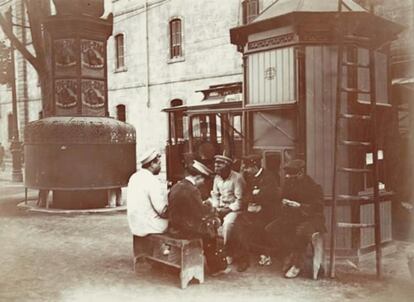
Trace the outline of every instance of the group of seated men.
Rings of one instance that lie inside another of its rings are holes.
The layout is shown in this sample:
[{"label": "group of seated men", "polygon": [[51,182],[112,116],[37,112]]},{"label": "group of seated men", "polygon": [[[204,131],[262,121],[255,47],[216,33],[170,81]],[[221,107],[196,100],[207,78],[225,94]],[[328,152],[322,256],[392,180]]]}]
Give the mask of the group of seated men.
[{"label": "group of seated men", "polygon": [[[186,166],[186,176],[171,187],[169,192],[157,177],[161,170],[161,155],[154,150],[148,150],[140,160],[142,168],[130,177],[128,186],[127,207],[130,230],[136,236],[143,237],[153,234],[168,232],[173,236],[198,237],[202,239],[207,268],[213,274],[229,271],[229,265],[233,263],[237,266],[237,271],[244,272],[250,265],[250,251],[255,250],[260,252],[259,265],[271,265],[271,256],[276,255],[284,259],[283,272],[286,279],[298,276],[303,266],[303,256],[314,232],[325,232],[323,209],[323,196],[321,187],[305,174],[305,161],[298,159],[292,160],[284,166],[285,177],[281,189],[278,185],[273,172],[261,167],[261,156],[256,154],[243,157],[241,172],[232,171],[233,159],[224,155],[215,155],[214,172],[201,162],[194,160]],[[206,185],[206,180],[214,176],[212,191],[209,197],[203,196],[201,188]]]}]

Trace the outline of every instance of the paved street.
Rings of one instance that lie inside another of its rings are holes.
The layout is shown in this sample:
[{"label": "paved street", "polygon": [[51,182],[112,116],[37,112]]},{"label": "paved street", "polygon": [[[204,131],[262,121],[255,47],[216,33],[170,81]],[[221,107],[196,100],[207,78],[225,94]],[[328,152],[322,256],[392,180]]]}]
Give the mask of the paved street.
[{"label": "paved street", "polygon": [[7,180],[7,173],[2,173],[0,203],[0,301],[151,301],[164,299],[170,301],[234,301],[244,301],[253,299],[257,301],[353,301],[411,301],[414,296],[414,287],[407,268],[405,254],[409,249],[413,250],[413,246],[401,242],[397,243],[397,253],[384,259],[385,277],[384,281],[376,281],[374,277],[374,262],[364,262],[358,270],[349,266],[340,266],[337,280],[323,279],[316,282],[304,277],[294,280],[286,280],[280,276],[279,265],[276,261],[271,267],[260,267],[254,264],[246,273],[237,273],[235,269],[229,274],[216,277],[207,277],[204,284],[192,284],[185,290],[180,290],[177,271],[153,269],[137,275],[132,271],[132,245],[126,219],[125,213],[68,215],[51,215],[27,212],[15,207],[24,197],[22,185],[17,185]]}]

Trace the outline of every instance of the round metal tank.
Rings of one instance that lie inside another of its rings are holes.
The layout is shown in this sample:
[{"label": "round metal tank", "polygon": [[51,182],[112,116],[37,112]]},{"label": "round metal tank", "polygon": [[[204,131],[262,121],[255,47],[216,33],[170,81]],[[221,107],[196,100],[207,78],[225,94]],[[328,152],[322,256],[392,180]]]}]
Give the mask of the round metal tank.
[{"label": "round metal tank", "polygon": [[25,162],[25,186],[29,188],[51,190],[93,190],[117,188],[127,185],[129,177],[136,171],[136,154],[135,150],[136,140],[135,129],[129,124],[107,117],[91,117],[80,116],[76,117],[50,117],[29,123],[25,129],[25,142],[24,146]]}]

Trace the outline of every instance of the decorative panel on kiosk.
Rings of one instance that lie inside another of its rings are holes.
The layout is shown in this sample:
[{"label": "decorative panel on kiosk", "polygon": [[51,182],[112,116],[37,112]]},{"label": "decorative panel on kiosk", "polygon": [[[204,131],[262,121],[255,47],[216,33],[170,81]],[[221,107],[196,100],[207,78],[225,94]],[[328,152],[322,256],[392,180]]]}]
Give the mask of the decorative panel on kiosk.
[{"label": "decorative panel on kiosk", "polygon": [[79,87],[77,79],[57,79],[54,84],[55,88],[54,87],[55,107],[56,115],[76,115],[78,111],[78,105],[79,101],[78,94]]},{"label": "decorative panel on kiosk", "polygon": [[291,103],[295,101],[295,70],[294,51],[293,47],[289,47],[290,48],[277,49],[250,54],[248,58],[248,98],[247,102],[252,105],[275,104]]},{"label": "decorative panel on kiosk", "polygon": [[98,41],[82,39],[81,42],[81,56],[82,76],[95,77],[103,79],[104,77],[104,49],[105,45],[103,41]]},{"label": "decorative panel on kiosk", "polygon": [[100,116],[104,116],[105,112],[105,85],[104,81],[96,80],[91,80],[82,80],[81,86],[82,102],[82,115]]},{"label": "decorative panel on kiosk", "polygon": [[55,62],[54,67],[54,71],[56,76],[76,76],[77,69],[76,50],[75,43],[75,39],[56,39],[53,44]]}]

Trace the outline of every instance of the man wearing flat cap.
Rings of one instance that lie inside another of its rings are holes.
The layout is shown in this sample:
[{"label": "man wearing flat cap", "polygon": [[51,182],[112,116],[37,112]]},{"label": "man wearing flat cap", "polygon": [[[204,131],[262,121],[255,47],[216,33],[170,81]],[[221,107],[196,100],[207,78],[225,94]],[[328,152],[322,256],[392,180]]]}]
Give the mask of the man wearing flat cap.
[{"label": "man wearing flat cap", "polygon": [[173,185],[168,196],[169,204],[169,232],[174,235],[180,237],[201,237],[203,241],[203,247],[207,262],[207,266],[211,274],[226,269],[227,265],[224,255],[221,263],[217,261],[216,257],[217,239],[217,230],[220,225],[220,220],[216,217],[210,204],[203,202],[199,187],[202,186],[206,178],[210,177],[214,173],[210,169],[200,162],[193,160],[191,165],[186,166],[186,177],[182,180]]},{"label": "man wearing flat cap", "polygon": [[217,210],[223,222],[223,236],[226,252],[229,256],[229,262],[231,262],[232,257],[235,252],[235,246],[236,242],[234,238],[234,234],[233,229],[235,220],[245,206],[243,201],[245,186],[245,182],[241,174],[234,171],[232,169],[233,160],[229,157],[225,155],[216,155],[214,167],[216,175],[213,184],[213,189],[211,193],[211,198],[212,204]]},{"label": "man wearing flat cap", "polygon": [[323,211],[323,195],[321,186],[315,183],[311,177],[305,174],[305,161],[298,159],[291,161],[284,166],[285,174],[285,179],[281,192],[282,204],[281,213],[280,217],[266,226],[266,230],[272,238],[277,246],[283,250],[287,256],[285,259],[284,272],[286,278],[296,278],[300,272],[307,245],[310,243],[312,235],[317,232],[325,232],[325,221]]},{"label": "man wearing flat cap", "polygon": [[257,245],[263,248],[259,263],[261,265],[271,265],[271,259],[269,255],[270,242],[267,241],[267,234],[265,231],[265,226],[275,219],[280,210],[280,196],[279,187],[273,173],[262,167],[261,162],[262,156],[258,154],[252,154],[243,157],[243,172],[247,183],[246,192],[246,199],[248,202],[247,211],[243,212],[237,219],[235,223],[235,229],[236,237],[239,241],[237,253],[238,271],[241,272],[247,269],[249,265],[249,248],[252,243]]},{"label": "man wearing flat cap", "polygon": [[166,232],[168,225],[168,221],[166,216],[167,202],[166,190],[157,177],[161,170],[161,156],[155,149],[150,149],[143,153],[140,159],[141,169],[132,175],[129,180],[127,198],[127,215],[130,229],[133,234],[140,237],[144,237],[150,234],[156,234]]}]

